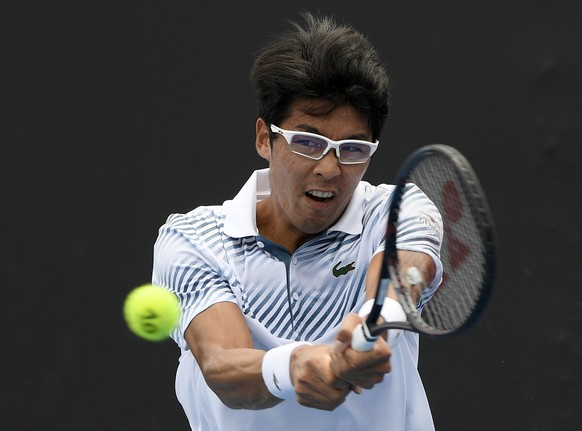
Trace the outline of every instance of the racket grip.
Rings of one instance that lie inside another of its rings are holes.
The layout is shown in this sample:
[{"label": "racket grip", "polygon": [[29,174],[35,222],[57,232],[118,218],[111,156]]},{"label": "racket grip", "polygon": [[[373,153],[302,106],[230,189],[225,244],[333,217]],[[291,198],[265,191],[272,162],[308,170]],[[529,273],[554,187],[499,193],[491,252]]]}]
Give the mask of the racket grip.
[{"label": "racket grip", "polygon": [[355,350],[363,352],[372,350],[372,349],[378,338],[378,336],[372,336],[366,323],[367,322],[361,322],[354,330],[351,341],[351,347]]}]

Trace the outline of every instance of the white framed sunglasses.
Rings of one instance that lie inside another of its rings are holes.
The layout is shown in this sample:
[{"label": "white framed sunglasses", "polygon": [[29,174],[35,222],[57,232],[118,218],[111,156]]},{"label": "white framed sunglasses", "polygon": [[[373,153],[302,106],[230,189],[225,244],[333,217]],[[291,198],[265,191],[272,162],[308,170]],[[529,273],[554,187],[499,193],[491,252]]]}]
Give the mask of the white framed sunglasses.
[{"label": "white framed sunglasses", "polygon": [[288,144],[291,151],[296,154],[315,160],[320,160],[333,148],[339,161],[343,164],[359,164],[367,162],[376,150],[378,146],[379,141],[372,142],[361,140],[350,139],[335,141],[320,135],[313,133],[298,131],[294,131],[284,130],[272,124],[270,126],[271,131],[284,137]]}]

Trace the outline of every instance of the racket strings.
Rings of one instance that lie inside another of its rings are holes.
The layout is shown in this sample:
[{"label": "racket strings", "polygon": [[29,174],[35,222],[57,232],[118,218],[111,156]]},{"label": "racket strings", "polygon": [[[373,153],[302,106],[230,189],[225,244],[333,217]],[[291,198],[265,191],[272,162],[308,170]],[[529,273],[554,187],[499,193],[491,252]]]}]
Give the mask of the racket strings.
[{"label": "racket strings", "polygon": [[444,228],[441,250],[441,259],[443,266],[443,281],[428,303],[424,305],[420,318],[431,327],[446,331],[463,326],[472,315],[481,295],[486,264],[484,256],[486,252],[478,220],[474,215],[481,210],[476,207],[469,186],[461,181],[454,164],[448,157],[433,155],[422,160],[417,164],[408,180],[417,185],[437,207],[442,216]]}]

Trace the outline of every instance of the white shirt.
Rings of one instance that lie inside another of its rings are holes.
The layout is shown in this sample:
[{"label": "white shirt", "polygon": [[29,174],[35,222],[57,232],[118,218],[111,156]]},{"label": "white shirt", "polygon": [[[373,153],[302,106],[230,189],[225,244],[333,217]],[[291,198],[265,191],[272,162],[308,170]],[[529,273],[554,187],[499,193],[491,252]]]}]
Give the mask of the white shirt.
[{"label": "white shirt", "polygon": [[[358,310],[365,300],[364,280],[367,266],[374,254],[383,250],[388,199],[395,186],[373,186],[366,182],[359,183],[346,210],[337,223],[290,255],[287,251],[259,235],[256,225],[256,203],[269,195],[268,168],[254,173],[234,199],[219,206],[199,207],[188,213],[171,215],[161,228],[154,249],[153,283],[165,286],[177,294],[181,301],[182,317],[172,336],[182,350],[175,389],[193,430],[318,430],[430,430],[434,428],[427,399],[417,371],[418,355],[418,335],[406,332],[400,342],[392,348],[391,371],[382,383],[360,395],[352,394],[333,413],[304,407],[291,399],[265,410],[233,410],[226,407],[208,387],[184,339],[184,331],[195,316],[215,303],[229,301],[238,305],[246,318],[256,348],[266,350],[293,341],[308,341],[312,343],[330,343],[334,340],[338,327],[349,312]],[[437,265],[435,288],[443,275],[439,258],[442,224],[439,212],[419,189],[413,186],[406,191],[401,210],[402,229],[398,231],[398,248],[429,253]],[[437,221],[441,228],[434,230],[419,219],[428,216]]]}]

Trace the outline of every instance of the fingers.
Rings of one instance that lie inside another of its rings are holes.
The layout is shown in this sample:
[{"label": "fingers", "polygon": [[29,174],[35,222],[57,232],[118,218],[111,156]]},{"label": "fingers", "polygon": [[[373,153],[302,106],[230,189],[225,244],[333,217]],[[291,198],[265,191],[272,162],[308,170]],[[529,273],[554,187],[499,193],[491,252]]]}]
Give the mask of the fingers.
[{"label": "fingers", "polygon": [[291,378],[296,394],[298,403],[308,407],[331,411],[343,403],[350,392],[361,393],[362,388],[370,389],[383,380],[386,374],[391,371],[390,362],[391,351],[384,338],[379,338],[372,350],[365,352],[356,351],[350,347],[352,333],[355,327],[361,322],[361,318],[355,314],[349,314],[342,324],[334,344],[330,346],[306,346],[295,349],[291,357],[290,370]]},{"label": "fingers", "polygon": [[390,361],[391,353],[390,348],[383,338],[379,338],[370,351],[364,352],[360,352],[355,350],[350,347],[352,334],[354,329],[362,320],[357,314],[351,314],[346,317],[339,330],[333,348],[331,367],[334,374],[342,380],[349,383],[354,388],[361,388],[370,389],[375,385],[383,381],[385,374],[391,371]]},{"label": "fingers", "polygon": [[294,350],[291,360],[291,377],[296,394],[298,402],[305,406],[330,411],[334,409],[344,402],[351,389],[350,385],[346,382],[339,379],[331,370],[331,348],[328,346],[310,346]]},{"label": "fingers", "polygon": [[317,381],[310,378],[300,378],[297,382],[295,389],[297,397],[297,401],[302,405],[323,410],[332,411],[344,402],[351,389],[349,385],[345,382],[338,380],[331,385],[323,380]]},{"label": "fingers", "polygon": [[353,387],[358,387],[366,389],[370,389],[384,380],[385,375],[391,371],[389,348],[382,338],[377,343],[384,343],[386,348],[375,346],[371,352],[359,352],[349,349],[342,353],[333,353],[331,366],[335,375],[342,380],[349,383]]},{"label": "fingers", "polygon": [[342,323],[335,340],[333,347],[334,352],[339,353],[343,352],[350,346],[353,333],[358,324],[362,323],[362,318],[356,314],[350,312],[346,317]]}]

